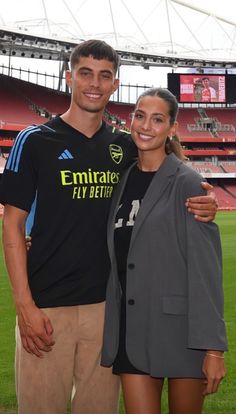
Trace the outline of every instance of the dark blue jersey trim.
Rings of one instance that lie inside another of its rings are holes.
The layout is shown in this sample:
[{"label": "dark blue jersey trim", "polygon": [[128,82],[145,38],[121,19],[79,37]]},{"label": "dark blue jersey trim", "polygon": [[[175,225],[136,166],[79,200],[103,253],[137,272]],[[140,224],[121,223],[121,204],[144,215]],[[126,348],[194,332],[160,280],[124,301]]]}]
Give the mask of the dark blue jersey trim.
[{"label": "dark blue jersey trim", "polygon": [[13,147],[10,155],[6,164],[6,170],[15,171],[13,172],[18,172],[19,168],[20,159],[23,148],[23,146],[26,140],[29,136],[32,133],[41,131],[41,129],[37,127],[29,127],[18,134],[16,141]]},{"label": "dark blue jersey trim", "polygon": [[27,217],[26,223],[25,227],[26,235],[30,235],[31,233],[32,228],[34,224],[35,214],[37,202],[37,192],[36,195],[31,207],[31,209],[28,216]]}]

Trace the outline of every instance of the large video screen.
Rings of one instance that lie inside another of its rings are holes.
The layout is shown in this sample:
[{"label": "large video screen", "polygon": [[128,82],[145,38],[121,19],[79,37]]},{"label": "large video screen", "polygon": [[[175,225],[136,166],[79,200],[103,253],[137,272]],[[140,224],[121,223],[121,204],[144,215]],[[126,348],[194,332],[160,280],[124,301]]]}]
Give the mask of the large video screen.
[{"label": "large video screen", "polygon": [[226,85],[225,83],[226,79],[225,75],[210,75],[188,74],[179,74],[180,87],[179,96],[179,101],[182,103],[186,102],[190,103],[194,102],[211,103],[226,103]]},{"label": "large video screen", "polygon": [[[214,103],[236,104],[236,74],[190,74],[168,73],[168,89],[177,97],[178,102],[185,103],[204,103],[210,102]],[[209,88],[215,89],[214,91],[210,89]]]}]

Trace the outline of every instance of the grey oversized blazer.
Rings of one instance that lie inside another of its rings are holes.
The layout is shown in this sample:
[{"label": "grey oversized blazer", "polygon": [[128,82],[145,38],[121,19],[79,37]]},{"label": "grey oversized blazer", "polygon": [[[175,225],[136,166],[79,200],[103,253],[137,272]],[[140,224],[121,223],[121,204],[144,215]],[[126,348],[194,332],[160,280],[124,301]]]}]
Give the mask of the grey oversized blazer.
[{"label": "grey oversized blazer", "polygon": [[[127,287],[126,348],[129,359],[136,368],[156,377],[202,377],[202,362],[206,349],[227,350],[225,326],[223,318],[223,303],[221,253],[221,247],[218,229],[215,223],[199,223],[186,209],[185,202],[188,197],[204,193],[200,185],[202,177],[171,154],[166,158],[154,177],[141,204],[133,229],[127,262]],[[111,271],[107,289],[106,309],[102,358],[102,365],[111,366],[117,354],[119,339],[119,326],[121,291],[117,270],[114,247],[114,226],[116,214],[131,166],[121,181],[114,194],[108,222],[108,242],[111,264]]]}]

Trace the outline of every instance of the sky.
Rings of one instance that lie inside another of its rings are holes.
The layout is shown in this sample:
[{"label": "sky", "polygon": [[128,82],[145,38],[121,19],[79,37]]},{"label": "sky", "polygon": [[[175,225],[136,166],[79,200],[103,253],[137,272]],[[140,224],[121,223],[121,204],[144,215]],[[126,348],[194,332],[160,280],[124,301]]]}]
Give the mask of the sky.
[{"label": "sky", "polygon": [[[155,53],[201,57],[211,54],[220,59],[225,55],[229,59],[236,59],[236,27],[235,0],[147,0],[140,2],[136,0],[57,0],[56,5],[54,0],[0,0],[0,25],[9,28],[16,28],[34,34],[39,33],[44,35],[70,39],[77,41],[93,37],[102,38],[116,48],[121,48],[126,50],[145,51]],[[130,67],[124,66],[120,72],[122,83],[140,83],[149,86],[166,86],[167,73],[171,68],[151,68],[147,70],[140,67]],[[25,58],[21,66],[27,68],[39,68],[40,63],[32,60],[27,63]],[[52,72],[58,73],[58,64],[47,62],[47,71],[53,66]],[[0,55],[0,64],[4,63],[4,58]],[[197,9],[203,9],[206,13],[200,13]],[[183,3],[196,8],[185,7]],[[17,63],[16,59],[12,59],[12,64]],[[221,17],[220,21],[217,16]]]},{"label": "sky", "polygon": [[[229,35],[232,39],[235,30],[222,21],[215,22],[215,16],[219,16],[232,22],[234,20],[236,25],[236,18],[234,19],[235,0],[146,0],[142,2],[135,0],[57,0],[56,7],[54,0],[0,0],[0,25],[15,26],[34,32],[40,32],[45,35],[60,36],[78,39],[83,39],[89,36],[103,37],[111,42],[113,46],[153,49],[157,48],[167,54],[175,43],[175,48],[181,45],[185,52],[190,54],[193,49],[198,50],[200,46],[214,49],[226,42]],[[204,10],[209,13],[199,13],[196,9]],[[195,12],[192,7],[184,7],[183,3],[196,8]],[[220,31],[220,25],[224,29]]]}]

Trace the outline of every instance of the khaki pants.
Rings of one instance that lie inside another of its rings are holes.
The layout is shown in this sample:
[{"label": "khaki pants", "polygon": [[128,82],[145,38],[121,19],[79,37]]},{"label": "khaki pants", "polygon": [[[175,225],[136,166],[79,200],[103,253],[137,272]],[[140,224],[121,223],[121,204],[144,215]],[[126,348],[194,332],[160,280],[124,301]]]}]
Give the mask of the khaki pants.
[{"label": "khaki pants", "polygon": [[72,414],[118,414],[119,386],[119,377],[112,374],[111,369],[100,366],[100,362],[104,317],[104,303],[96,304],[43,309],[50,319],[54,329],[55,344],[52,351],[44,354],[44,358],[39,358],[26,352],[22,346],[18,327],[16,327],[16,386],[19,414],[66,414],[68,403],[71,399]]}]

